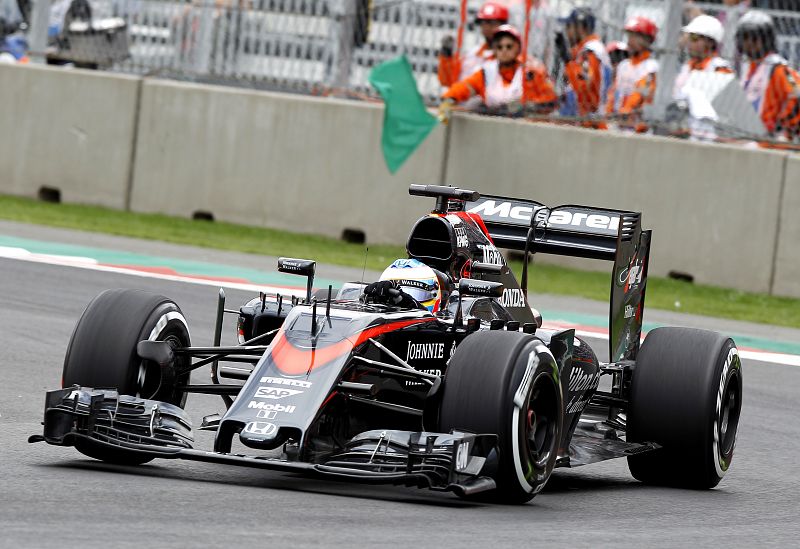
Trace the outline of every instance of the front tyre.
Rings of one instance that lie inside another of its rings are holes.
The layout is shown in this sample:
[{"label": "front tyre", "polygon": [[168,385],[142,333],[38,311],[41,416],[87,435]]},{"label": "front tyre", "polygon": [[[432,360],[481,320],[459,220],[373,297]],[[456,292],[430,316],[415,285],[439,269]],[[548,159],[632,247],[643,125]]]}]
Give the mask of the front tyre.
[{"label": "front tyre", "polygon": [[637,358],[632,378],[630,402],[627,418],[627,439],[632,442],[655,442],[663,447],[657,450],[628,458],[629,468],[634,478],[646,483],[708,490],[717,485],[730,467],[735,446],[742,402],[742,370],[737,348],[731,339],[711,331],[686,328],[657,328],[647,335]]},{"label": "front tyre", "polygon": [[459,430],[477,433],[489,433],[498,435],[496,468],[482,472],[493,477],[498,489],[489,495],[496,501],[506,503],[523,503],[533,498],[545,485],[555,464],[562,430],[563,414],[562,393],[557,366],[551,353],[538,338],[518,332],[487,331],[470,335],[459,345],[446,370],[439,421],[441,431]]},{"label": "front tyre", "polygon": [[[141,340],[166,341],[174,347],[187,347],[191,345],[188,326],[180,308],[168,298],[143,291],[142,290],[106,290],[90,302],[76,326],[68,346],[63,368],[62,387],[76,385],[95,388],[114,388],[121,394],[165,402],[181,407],[185,406],[186,394],[178,388],[189,383],[188,358],[178,357],[174,364],[163,368],[157,364],[141,359],[136,352],[137,345]],[[130,464],[143,463],[150,460],[119,449],[109,449],[85,440],[76,442],[76,448],[86,455],[108,462]]]}]

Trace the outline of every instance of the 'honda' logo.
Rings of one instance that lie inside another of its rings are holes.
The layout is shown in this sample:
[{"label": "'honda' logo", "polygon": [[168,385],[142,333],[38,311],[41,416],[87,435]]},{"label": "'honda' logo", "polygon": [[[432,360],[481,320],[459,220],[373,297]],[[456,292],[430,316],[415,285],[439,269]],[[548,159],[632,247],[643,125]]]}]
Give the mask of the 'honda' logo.
[{"label": "'honda' logo", "polygon": [[267,437],[272,436],[276,433],[278,429],[276,425],[272,423],[266,422],[250,422],[244,427],[244,432],[255,435],[263,436]]}]

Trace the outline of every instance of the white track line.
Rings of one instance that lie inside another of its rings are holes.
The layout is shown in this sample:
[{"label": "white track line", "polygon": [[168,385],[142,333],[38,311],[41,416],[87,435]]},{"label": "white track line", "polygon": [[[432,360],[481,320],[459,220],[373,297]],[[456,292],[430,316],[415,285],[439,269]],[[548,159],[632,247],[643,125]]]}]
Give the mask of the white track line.
[{"label": "white track line", "polygon": [[[740,357],[757,361],[800,367],[800,356],[796,355],[778,353],[763,351],[740,350],[739,351]],[[576,335],[586,338],[593,338],[607,341],[610,336],[606,333],[592,331],[580,330],[576,330]],[[569,325],[547,324],[542,328],[571,329]]]},{"label": "white track line", "polygon": [[287,295],[305,296],[305,291],[298,288],[241,283],[223,280],[218,280],[180,275],[174,275],[142,271],[135,269],[116,266],[102,265],[92,258],[38,254],[19,248],[4,247],[0,246],[0,258],[5,258],[37,263],[73,267],[96,271],[105,272],[163,280],[257,292],[274,293],[281,293]]}]

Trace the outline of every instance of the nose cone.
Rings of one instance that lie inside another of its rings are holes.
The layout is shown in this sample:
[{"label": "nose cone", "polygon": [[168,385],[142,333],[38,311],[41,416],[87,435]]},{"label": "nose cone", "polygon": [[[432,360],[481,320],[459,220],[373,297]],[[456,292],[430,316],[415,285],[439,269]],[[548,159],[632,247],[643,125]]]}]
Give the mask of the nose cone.
[{"label": "nose cone", "polygon": [[264,449],[272,449],[277,447],[284,442],[286,436],[279,436],[281,429],[274,423],[267,421],[259,421],[247,422],[240,433],[240,440],[245,446]]}]

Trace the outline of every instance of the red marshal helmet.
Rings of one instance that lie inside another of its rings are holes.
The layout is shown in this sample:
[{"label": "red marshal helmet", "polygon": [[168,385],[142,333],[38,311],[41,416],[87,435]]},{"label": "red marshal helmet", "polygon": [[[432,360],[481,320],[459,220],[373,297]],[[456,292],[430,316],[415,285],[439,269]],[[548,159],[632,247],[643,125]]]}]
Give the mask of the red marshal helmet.
[{"label": "red marshal helmet", "polygon": [[637,33],[648,36],[653,40],[655,40],[658,29],[655,23],[651,19],[641,16],[631,16],[626,22],[624,28],[625,31]]},{"label": "red marshal helmet", "polygon": [[506,35],[511,37],[521,45],[522,43],[522,37],[520,32],[513,26],[508,24],[504,24],[497,28],[492,36],[492,44],[503,35]]},{"label": "red marshal helmet", "polygon": [[509,18],[509,10],[505,5],[494,2],[485,2],[480,8],[476,17],[476,21],[496,20],[503,22],[507,22]]}]

